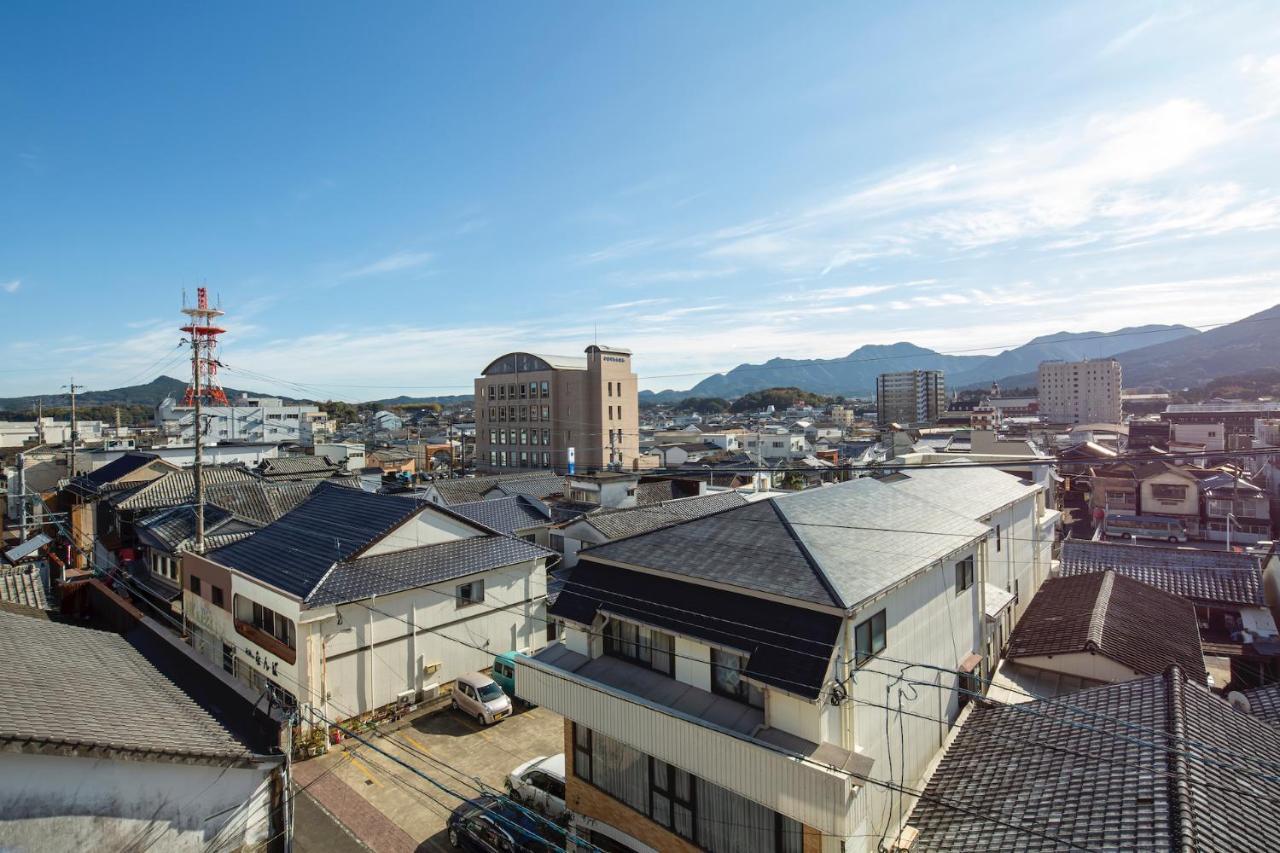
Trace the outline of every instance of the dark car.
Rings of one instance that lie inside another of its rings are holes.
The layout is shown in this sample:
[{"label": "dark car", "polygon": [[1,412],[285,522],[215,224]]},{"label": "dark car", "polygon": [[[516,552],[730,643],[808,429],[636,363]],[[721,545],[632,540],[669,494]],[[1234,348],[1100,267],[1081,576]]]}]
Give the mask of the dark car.
[{"label": "dark car", "polygon": [[447,823],[449,843],[455,848],[486,853],[546,853],[563,850],[563,836],[542,820],[494,796],[485,795],[463,803],[453,811]]}]

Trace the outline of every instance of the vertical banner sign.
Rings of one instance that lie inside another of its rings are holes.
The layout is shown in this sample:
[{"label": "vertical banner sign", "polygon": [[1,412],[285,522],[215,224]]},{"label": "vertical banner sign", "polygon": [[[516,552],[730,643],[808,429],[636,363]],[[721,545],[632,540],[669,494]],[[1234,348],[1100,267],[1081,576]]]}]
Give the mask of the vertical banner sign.
[{"label": "vertical banner sign", "polygon": [[567,451],[568,469],[568,475],[575,475],[575,447],[569,447]]}]

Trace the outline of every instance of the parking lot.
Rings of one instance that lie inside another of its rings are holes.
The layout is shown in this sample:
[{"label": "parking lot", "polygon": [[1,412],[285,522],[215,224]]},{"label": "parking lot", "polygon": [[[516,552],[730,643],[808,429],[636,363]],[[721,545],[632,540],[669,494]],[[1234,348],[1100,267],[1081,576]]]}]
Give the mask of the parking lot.
[{"label": "parking lot", "polygon": [[[461,801],[392,759],[391,755],[463,796],[476,796],[479,782],[500,790],[509,771],[531,758],[563,752],[563,718],[549,711],[535,708],[523,710],[492,727],[484,727],[450,709],[419,718],[380,737],[371,737],[367,746],[350,739],[327,754],[295,765],[295,781],[304,791],[374,853],[451,850],[446,837],[446,819]],[[300,850],[321,849],[318,838],[308,839],[306,827],[300,824],[295,827]]]}]

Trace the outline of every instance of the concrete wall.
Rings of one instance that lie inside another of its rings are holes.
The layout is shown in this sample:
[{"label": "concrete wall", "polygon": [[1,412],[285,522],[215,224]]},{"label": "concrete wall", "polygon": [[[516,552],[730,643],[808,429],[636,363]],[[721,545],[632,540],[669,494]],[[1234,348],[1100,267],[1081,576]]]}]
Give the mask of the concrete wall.
[{"label": "concrete wall", "polygon": [[211,848],[241,849],[271,837],[271,765],[245,769],[171,762],[129,761],[0,752],[0,848],[16,850],[103,850],[146,849],[197,853]]}]

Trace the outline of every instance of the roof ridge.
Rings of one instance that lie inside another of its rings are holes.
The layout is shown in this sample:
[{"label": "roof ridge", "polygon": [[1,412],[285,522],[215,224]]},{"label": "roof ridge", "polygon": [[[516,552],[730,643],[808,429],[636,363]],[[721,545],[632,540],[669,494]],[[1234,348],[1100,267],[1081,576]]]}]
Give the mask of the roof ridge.
[{"label": "roof ridge", "polygon": [[1115,571],[1108,570],[1102,573],[1102,577],[1097,595],[1092,609],[1087,633],[1086,646],[1102,650],[1107,616],[1115,581]]},{"label": "roof ridge", "polygon": [[780,508],[776,497],[765,501],[770,505],[803,556],[813,570],[820,583],[827,592],[833,602],[843,609],[848,609],[849,606],[817,559],[811,552],[800,535]]},{"label": "roof ridge", "polygon": [[1178,666],[1174,664],[1167,669],[1163,677],[1165,697],[1166,727],[1169,735],[1165,756],[1169,772],[1170,828],[1177,849],[1189,851],[1196,849],[1192,799],[1185,752],[1186,728],[1182,675]]}]

